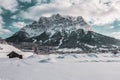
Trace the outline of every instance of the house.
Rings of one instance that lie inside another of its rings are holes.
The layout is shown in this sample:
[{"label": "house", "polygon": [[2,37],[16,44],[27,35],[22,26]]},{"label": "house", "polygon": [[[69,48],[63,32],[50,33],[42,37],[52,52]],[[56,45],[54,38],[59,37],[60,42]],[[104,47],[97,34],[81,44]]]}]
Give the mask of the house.
[{"label": "house", "polygon": [[6,56],[9,56],[9,58],[16,58],[23,59],[23,55],[21,55],[18,53],[13,51],[11,52]]}]

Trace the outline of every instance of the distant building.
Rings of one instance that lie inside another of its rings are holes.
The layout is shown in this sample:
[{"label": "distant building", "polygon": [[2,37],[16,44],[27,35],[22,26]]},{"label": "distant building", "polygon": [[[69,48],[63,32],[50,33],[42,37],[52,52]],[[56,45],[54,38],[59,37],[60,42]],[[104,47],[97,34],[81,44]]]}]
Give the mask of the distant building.
[{"label": "distant building", "polygon": [[18,53],[13,51],[11,52],[6,56],[9,56],[9,58],[16,58],[23,59],[23,55],[21,55]]}]

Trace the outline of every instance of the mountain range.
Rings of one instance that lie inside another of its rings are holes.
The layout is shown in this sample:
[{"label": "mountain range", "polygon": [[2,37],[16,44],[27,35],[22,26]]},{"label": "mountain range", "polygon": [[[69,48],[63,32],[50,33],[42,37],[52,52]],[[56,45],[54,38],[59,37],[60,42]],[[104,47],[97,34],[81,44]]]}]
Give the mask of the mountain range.
[{"label": "mountain range", "polygon": [[37,21],[34,21],[34,22],[28,25],[27,25],[21,29],[13,35],[10,37],[6,39],[6,41],[15,43],[16,42],[28,42],[37,43],[46,46],[54,46],[58,48],[81,48],[83,50],[87,50],[96,49],[105,48],[110,49],[115,48],[119,46],[120,46],[120,40],[110,37],[97,33],[91,30],[91,28],[89,24],[87,24],[85,20],[80,16],[76,17],[70,16],[63,16],[59,14],[56,14],[49,17],[39,17],[41,18]]}]

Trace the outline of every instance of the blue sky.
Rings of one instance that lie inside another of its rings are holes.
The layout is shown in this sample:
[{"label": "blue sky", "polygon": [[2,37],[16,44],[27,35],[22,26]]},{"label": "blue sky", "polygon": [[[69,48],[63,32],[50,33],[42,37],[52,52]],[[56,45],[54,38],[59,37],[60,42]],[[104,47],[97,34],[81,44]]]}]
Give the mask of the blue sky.
[{"label": "blue sky", "polygon": [[119,0],[63,0],[65,1],[57,0],[0,0],[0,37],[5,38],[10,36],[19,30],[27,24],[31,23],[33,20],[37,20],[42,16],[49,16],[53,14],[59,13],[63,15],[79,16],[83,16],[83,17],[87,23],[89,23],[91,26],[93,31],[106,35],[114,37],[120,39],[120,2]]}]

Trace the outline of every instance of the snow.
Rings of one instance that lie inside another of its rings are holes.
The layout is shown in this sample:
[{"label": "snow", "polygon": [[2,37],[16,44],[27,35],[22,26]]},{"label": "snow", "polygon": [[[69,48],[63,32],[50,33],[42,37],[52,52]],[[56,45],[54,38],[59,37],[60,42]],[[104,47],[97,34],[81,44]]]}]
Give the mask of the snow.
[{"label": "snow", "polygon": [[96,48],[96,46],[93,46],[91,45],[86,44],[84,45],[90,48]]},{"label": "snow", "polygon": [[119,48],[119,46],[115,45],[111,45],[114,47]]},{"label": "snow", "polygon": [[99,48],[99,50],[108,50],[110,49],[104,48]]},{"label": "snow", "polygon": [[[39,28],[34,29],[36,28],[33,29],[26,27],[24,28],[25,32],[26,32],[30,35],[27,37],[32,37],[37,36],[44,32],[44,30],[40,30]],[[33,27],[34,27],[34,26],[33,25]]]},{"label": "snow", "polygon": [[[11,45],[7,44],[0,44],[0,80],[120,80],[120,75],[119,77],[120,71],[120,53],[119,53],[116,55],[115,55],[111,53],[99,53],[79,54],[75,54],[77,53],[71,54],[59,54],[41,55],[36,55],[30,52],[24,52],[18,49]],[[20,59],[16,58],[10,59],[6,56],[10,51],[14,51],[18,52],[24,56],[26,58]],[[74,49],[69,49],[65,48],[67,49],[59,49],[59,51],[63,51],[65,52],[70,51],[75,51],[82,50],[78,48]]]},{"label": "snow", "polygon": [[5,53],[13,51],[20,52],[22,51],[8,44],[0,44],[0,49],[1,47],[0,52],[1,53]]},{"label": "snow", "polygon": [[60,40],[60,42],[57,47],[58,48],[62,45],[64,38],[63,36]]},{"label": "snow", "polygon": [[28,57],[34,54],[31,52],[24,52],[11,45],[7,44],[0,44],[0,58],[6,58],[9,53],[13,51],[21,55],[23,55],[24,58]]},{"label": "snow", "polygon": [[37,39],[33,39],[33,43],[37,42]]},{"label": "snow", "polygon": [[96,54],[92,53],[94,54],[65,54],[61,55],[57,54],[45,55],[34,55],[30,57],[20,60],[16,58],[15,59],[1,58],[0,59],[0,80],[119,80],[120,78],[119,73],[120,75],[120,54],[114,56],[110,53],[102,54]]},{"label": "snow", "polygon": [[82,51],[82,49],[80,48],[61,48],[63,49],[59,49],[56,51],[63,52],[73,52],[78,51]]}]

